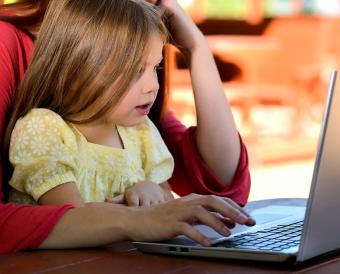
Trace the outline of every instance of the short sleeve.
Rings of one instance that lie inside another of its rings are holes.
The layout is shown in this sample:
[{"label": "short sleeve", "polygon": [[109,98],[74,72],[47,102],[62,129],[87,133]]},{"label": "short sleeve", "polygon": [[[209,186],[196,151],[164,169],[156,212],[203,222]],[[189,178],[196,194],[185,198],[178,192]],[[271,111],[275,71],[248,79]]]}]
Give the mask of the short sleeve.
[{"label": "short sleeve", "polygon": [[77,164],[76,160],[77,150],[77,145],[74,133],[64,120],[58,114],[46,109],[34,109],[23,118],[19,120],[14,128],[11,138],[10,149],[10,161],[14,169],[13,175],[10,181],[10,185],[15,189],[31,196],[37,201],[44,193],[61,184],[68,182],[76,182],[76,176]]},{"label": "short sleeve", "polygon": [[61,217],[69,210],[74,207],[70,205],[58,206],[42,206],[20,205],[12,203],[4,204],[0,203],[0,254],[15,252],[28,249],[37,249],[47,237]]},{"label": "short sleeve", "polygon": [[146,180],[156,183],[162,183],[168,180],[172,175],[174,167],[174,161],[172,156],[164,142],[159,132],[153,123],[147,118],[143,132],[141,132],[143,140],[144,146],[143,164],[145,172]]}]

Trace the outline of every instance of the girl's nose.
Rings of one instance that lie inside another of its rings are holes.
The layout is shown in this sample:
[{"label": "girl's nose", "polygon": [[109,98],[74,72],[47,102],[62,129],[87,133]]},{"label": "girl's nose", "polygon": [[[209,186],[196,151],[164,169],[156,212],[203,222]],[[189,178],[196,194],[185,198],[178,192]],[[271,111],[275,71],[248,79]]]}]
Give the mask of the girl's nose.
[{"label": "girl's nose", "polygon": [[146,81],[144,92],[146,93],[157,92],[159,88],[159,84],[157,75],[155,72],[154,75],[153,75],[147,79],[146,78],[147,83]]}]

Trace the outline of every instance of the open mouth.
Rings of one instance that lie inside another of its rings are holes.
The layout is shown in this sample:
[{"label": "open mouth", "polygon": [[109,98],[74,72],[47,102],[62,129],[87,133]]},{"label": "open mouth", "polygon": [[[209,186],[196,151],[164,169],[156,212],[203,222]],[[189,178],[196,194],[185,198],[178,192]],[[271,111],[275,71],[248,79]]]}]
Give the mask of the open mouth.
[{"label": "open mouth", "polygon": [[149,104],[145,104],[143,105],[137,106],[137,108],[145,110],[150,108],[151,104],[152,103],[147,103]]},{"label": "open mouth", "polygon": [[152,106],[152,103],[148,103],[146,104],[140,105],[136,107],[137,112],[142,115],[148,115],[148,113],[149,113]]}]

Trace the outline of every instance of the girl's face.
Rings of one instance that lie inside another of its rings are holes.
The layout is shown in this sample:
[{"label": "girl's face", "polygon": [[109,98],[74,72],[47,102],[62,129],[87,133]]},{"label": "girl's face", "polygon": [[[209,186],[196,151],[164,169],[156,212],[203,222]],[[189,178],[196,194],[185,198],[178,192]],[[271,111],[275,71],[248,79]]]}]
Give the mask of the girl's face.
[{"label": "girl's face", "polygon": [[145,116],[148,114],[156,98],[158,92],[159,86],[157,75],[157,70],[162,59],[163,40],[157,35],[152,35],[150,42],[150,47],[149,52],[142,64],[138,72],[135,76],[122,100],[118,103],[117,107],[106,115],[105,122],[111,124],[125,126],[134,126],[139,124],[144,121]]}]

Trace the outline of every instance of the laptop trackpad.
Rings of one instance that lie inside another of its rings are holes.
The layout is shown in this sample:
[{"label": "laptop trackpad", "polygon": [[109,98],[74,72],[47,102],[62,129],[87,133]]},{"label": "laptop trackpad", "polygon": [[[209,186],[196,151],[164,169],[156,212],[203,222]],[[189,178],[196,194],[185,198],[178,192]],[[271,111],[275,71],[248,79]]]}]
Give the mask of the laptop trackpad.
[{"label": "laptop trackpad", "polygon": [[[282,220],[286,219],[295,218],[302,218],[304,215],[305,207],[301,206],[270,206],[256,209],[251,212],[252,217],[257,221],[256,226],[252,227],[245,226],[241,225],[236,225],[236,227],[231,229],[232,235],[237,233],[242,232],[249,230],[260,229],[263,225],[267,225],[271,223],[275,223]],[[196,228],[210,239],[213,240],[223,237],[211,228],[207,226],[203,225],[197,225]]]}]

